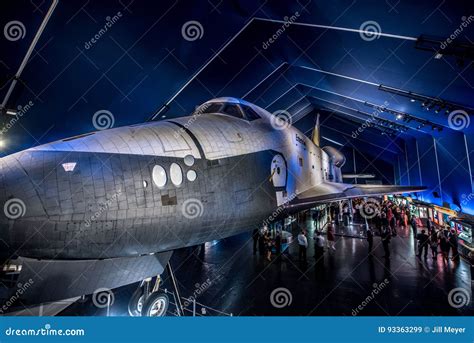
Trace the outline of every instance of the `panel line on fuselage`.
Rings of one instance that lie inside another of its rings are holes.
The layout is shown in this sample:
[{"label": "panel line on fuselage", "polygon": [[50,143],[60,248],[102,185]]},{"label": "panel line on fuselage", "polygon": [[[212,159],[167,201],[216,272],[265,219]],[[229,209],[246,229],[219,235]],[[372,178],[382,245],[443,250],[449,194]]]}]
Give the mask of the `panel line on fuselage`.
[{"label": "panel line on fuselage", "polygon": [[199,152],[203,159],[207,159],[205,155],[204,151],[199,141],[193,133],[187,128],[183,125],[173,121],[169,120],[168,121],[168,122],[177,126],[184,130],[191,138],[195,144],[199,151]]}]

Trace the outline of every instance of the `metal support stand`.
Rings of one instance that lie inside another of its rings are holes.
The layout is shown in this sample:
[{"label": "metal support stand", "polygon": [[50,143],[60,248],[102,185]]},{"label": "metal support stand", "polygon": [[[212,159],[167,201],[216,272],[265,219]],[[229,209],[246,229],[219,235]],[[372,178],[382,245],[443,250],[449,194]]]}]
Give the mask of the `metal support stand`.
[{"label": "metal support stand", "polygon": [[184,316],[184,309],[181,302],[181,297],[179,292],[178,287],[173,270],[170,262],[168,262],[167,267],[168,272],[170,275],[173,285],[174,291],[176,295],[176,300],[177,310],[178,316]]}]

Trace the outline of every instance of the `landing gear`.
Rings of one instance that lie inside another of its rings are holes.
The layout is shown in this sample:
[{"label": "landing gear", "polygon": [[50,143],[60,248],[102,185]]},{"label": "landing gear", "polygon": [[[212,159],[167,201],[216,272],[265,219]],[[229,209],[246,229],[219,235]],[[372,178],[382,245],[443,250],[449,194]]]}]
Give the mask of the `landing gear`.
[{"label": "landing gear", "polygon": [[[159,291],[161,280],[161,278],[159,274],[151,288],[153,278],[148,278],[142,281],[131,297],[128,306],[128,311],[131,316],[147,316],[152,317],[165,316],[169,306],[169,296],[163,292]],[[170,263],[167,264],[167,269],[171,279],[175,293],[176,307],[176,312],[178,316],[184,315],[184,311],[181,300],[174,273],[171,267]]]},{"label": "landing gear", "polygon": [[[153,279],[152,278],[148,278],[142,281],[131,297],[128,306],[128,311],[131,316],[143,316],[146,311],[144,312],[145,305],[151,304],[148,301],[151,297],[162,293],[158,293],[159,286],[162,278],[158,275],[152,288],[150,292],[150,285]],[[163,315],[166,313],[167,305],[164,311],[159,315]]]},{"label": "landing gear", "polygon": [[163,316],[166,314],[169,304],[169,299],[167,295],[163,293],[159,292],[152,292],[143,305],[141,312],[141,316],[154,317],[158,317]]},{"label": "landing gear", "polygon": [[141,316],[144,301],[144,297],[145,298],[143,289],[141,286],[136,289],[134,293],[133,293],[128,305],[128,311],[130,315],[134,317]]}]

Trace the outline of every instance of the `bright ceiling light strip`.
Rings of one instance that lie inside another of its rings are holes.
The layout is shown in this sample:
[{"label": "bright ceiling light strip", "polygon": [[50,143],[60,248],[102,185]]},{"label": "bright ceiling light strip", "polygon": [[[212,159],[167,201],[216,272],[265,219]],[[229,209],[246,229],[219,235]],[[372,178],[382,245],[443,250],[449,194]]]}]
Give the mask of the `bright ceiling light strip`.
[{"label": "bright ceiling light strip", "polygon": [[346,79],[358,82],[363,83],[374,86],[380,86],[380,84],[360,79],[357,78],[344,75],[323,70],[306,66],[302,66],[296,65],[295,66],[303,69],[307,69],[312,71],[321,73]]},{"label": "bright ceiling light strip", "polygon": [[339,146],[344,146],[344,145],[334,140],[328,138],[324,136],[320,137],[330,142]]},{"label": "bright ceiling light strip", "polygon": [[[375,33],[370,31],[357,29],[325,25],[312,24],[310,23],[293,22],[291,25],[308,27],[325,29],[341,31],[357,33],[362,33],[374,35],[382,37],[392,38],[413,41],[417,41],[419,38],[413,37],[393,34],[380,32],[381,33]],[[287,23],[286,21],[273,19],[264,18],[256,17],[255,19],[257,20],[284,24]]]}]

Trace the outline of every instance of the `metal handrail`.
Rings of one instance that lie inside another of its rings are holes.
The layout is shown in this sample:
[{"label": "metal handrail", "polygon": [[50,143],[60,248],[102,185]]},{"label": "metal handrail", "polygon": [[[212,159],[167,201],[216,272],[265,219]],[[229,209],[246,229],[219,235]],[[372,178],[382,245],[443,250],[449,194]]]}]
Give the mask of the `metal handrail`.
[{"label": "metal handrail", "polygon": [[[201,307],[225,316],[233,316],[232,312],[231,314],[216,309],[198,302],[194,299],[183,297],[181,297],[181,300],[193,303],[193,310],[190,309],[184,306],[182,308],[183,311],[187,311],[193,314],[193,316],[201,316],[203,315],[197,313],[196,310],[196,305],[200,306]],[[172,292],[167,290],[167,289],[161,290],[167,294],[171,294],[175,300],[175,302],[170,301],[170,303],[176,306],[176,295]]]}]

